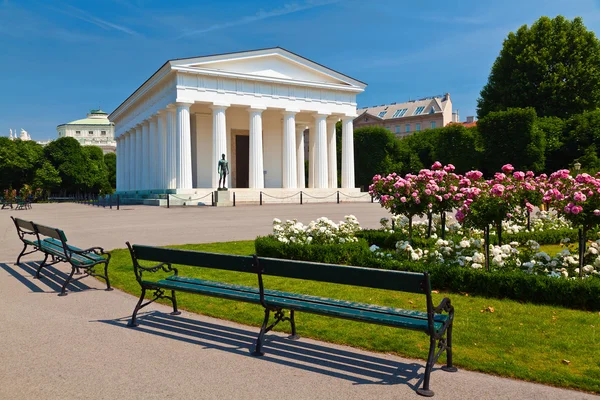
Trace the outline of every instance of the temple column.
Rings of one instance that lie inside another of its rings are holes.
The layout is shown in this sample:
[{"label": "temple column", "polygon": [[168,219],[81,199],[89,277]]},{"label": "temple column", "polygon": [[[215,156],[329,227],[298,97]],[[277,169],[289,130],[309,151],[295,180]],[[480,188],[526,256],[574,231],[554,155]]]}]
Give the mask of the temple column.
[{"label": "temple column", "polygon": [[[210,107],[213,112],[213,140],[212,163],[212,180],[211,180],[213,188],[217,188],[219,183],[218,163],[221,158],[222,154],[225,154],[230,166],[231,171],[231,163],[228,156],[227,147],[226,113],[226,109],[229,107],[229,104],[221,103],[215,103]],[[225,187],[229,187],[230,175],[227,175]]]},{"label": "temple column", "polygon": [[337,160],[336,135],[336,126],[337,118],[335,119],[327,121],[327,152],[328,174],[328,187],[331,188],[338,188]]},{"label": "temple column", "polygon": [[122,143],[119,137],[115,137],[116,147],[116,152],[115,150],[116,156],[116,189],[118,192],[121,188],[121,182],[120,175],[122,171],[120,167],[121,158],[120,156],[122,149]]},{"label": "temple column", "polygon": [[129,190],[130,181],[129,176],[130,172],[129,163],[130,155],[129,150],[130,142],[129,133],[124,131],[123,136],[123,140],[124,146],[122,153],[123,161],[121,165],[123,169],[123,186],[122,190],[126,191]]},{"label": "temple column", "polygon": [[355,186],[354,154],[353,133],[353,117],[344,117],[342,120],[342,188],[354,188]]},{"label": "temple column", "polygon": [[316,144],[316,125],[309,128],[309,136],[308,138],[309,142],[308,144],[309,152],[308,159],[309,157],[308,186],[310,188],[314,188],[314,180],[315,162]]},{"label": "temple column", "polygon": [[296,125],[296,159],[297,187],[301,189],[305,188],[305,154],[304,135],[305,125]]},{"label": "temple column", "polygon": [[167,139],[166,116],[166,110],[160,110],[157,114],[157,157],[156,161],[157,185],[157,189],[164,189],[168,188],[167,177],[166,157],[167,151]]},{"label": "temple column", "polygon": [[328,114],[316,114],[315,117],[316,136],[315,145],[316,150],[315,153],[315,165],[313,182],[315,188],[328,188],[327,148],[327,118]]},{"label": "temple column", "polygon": [[130,130],[128,135],[129,137],[129,146],[128,150],[130,155],[128,165],[129,163],[129,186],[128,190],[135,190],[137,181],[137,170],[136,159],[135,155],[137,148],[137,141],[136,128]]},{"label": "temple column", "polygon": [[150,177],[149,165],[150,161],[150,151],[149,128],[149,122],[146,118],[141,124],[142,128],[142,147],[141,156],[142,180],[141,187],[144,191],[150,189],[149,179]]},{"label": "temple column", "polygon": [[176,115],[176,189],[192,189],[192,170],[191,147],[190,118],[189,110],[192,103],[182,102],[177,102]]},{"label": "temple column", "polygon": [[143,142],[142,125],[138,124],[135,129],[136,143],[136,147],[135,152],[136,156],[135,159],[136,167],[136,171],[135,190],[142,190],[143,188]]},{"label": "temple column", "polygon": [[168,105],[166,112],[166,141],[167,139],[166,148],[166,182],[167,184],[166,189],[176,189],[176,136],[175,105]]},{"label": "temple column", "polygon": [[148,159],[148,169],[147,173],[148,178],[147,183],[147,188],[151,190],[157,189],[156,180],[156,172],[157,168],[156,157],[157,135],[157,120],[156,115],[153,115],[148,118],[148,134],[149,142],[148,147],[149,151],[147,155]]},{"label": "temple column", "polygon": [[249,126],[249,188],[264,188],[264,171],[262,137],[263,132],[262,125],[262,113],[267,107],[256,106],[249,108]]},{"label": "temple column", "polygon": [[283,146],[282,159],[283,169],[282,184],[283,188],[297,188],[297,173],[296,169],[297,165],[296,146],[295,116],[298,111],[286,110],[283,114]]}]

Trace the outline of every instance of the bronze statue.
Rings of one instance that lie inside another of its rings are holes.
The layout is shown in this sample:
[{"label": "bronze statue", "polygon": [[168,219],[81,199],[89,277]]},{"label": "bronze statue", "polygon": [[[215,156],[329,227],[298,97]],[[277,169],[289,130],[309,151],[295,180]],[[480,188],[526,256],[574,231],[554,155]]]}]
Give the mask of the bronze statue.
[{"label": "bronze statue", "polygon": [[222,158],[218,163],[219,182],[219,186],[218,189],[227,189],[225,186],[226,182],[226,178],[229,172],[228,162],[225,158],[225,154],[222,154]]}]

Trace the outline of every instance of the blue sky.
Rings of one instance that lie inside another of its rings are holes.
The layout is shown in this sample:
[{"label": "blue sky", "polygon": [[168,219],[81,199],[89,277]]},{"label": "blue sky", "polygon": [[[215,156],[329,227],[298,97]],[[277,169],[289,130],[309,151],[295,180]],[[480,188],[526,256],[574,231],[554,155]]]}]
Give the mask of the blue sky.
[{"label": "blue sky", "polygon": [[401,101],[449,92],[462,120],[475,113],[476,100],[507,34],[524,24],[530,24],[542,15],[582,16],[587,28],[600,33],[600,2],[595,0],[507,0],[500,2],[465,0],[450,0],[442,2],[416,2],[401,0],[354,0],[210,1],[106,0],[100,1],[0,0],[0,136],[7,136],[10,128],[27,129],[35,140],[55,138],[57,125],[81,118],[91,109],[99,107],[109,113],[168,59],[280,46],[367,83],[367,90],[357,98],[360,107]]}]

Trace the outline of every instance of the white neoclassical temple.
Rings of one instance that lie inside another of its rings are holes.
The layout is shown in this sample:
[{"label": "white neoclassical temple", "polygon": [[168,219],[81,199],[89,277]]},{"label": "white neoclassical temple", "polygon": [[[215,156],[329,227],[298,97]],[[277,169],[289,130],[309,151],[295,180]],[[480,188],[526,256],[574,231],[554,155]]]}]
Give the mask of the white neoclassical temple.
[{"label": "white neoclassical temple", "polygon": [[[303,189],[338,189],[338,179],[335,123],[342,120],[342,137],[341,188],[355,192],[354,167],[353,120],[356,116],[356,95],[364,91],[366,84],[281,48],[276,48],[172,60],[168,61],[109,115],[114,125],[117,144],[117,188],[118,192],[199,193],[197,189],[216,190],[219,178],[216,166],[223,153],[229,162],[228,188],[252,190],[280,189],[284,191]],[[305,155],[304,132],[307,128],[310,132],[308,138],[308,154]],[[308,159],[309,171],[307,183],[305,177],[305,159]]]}]

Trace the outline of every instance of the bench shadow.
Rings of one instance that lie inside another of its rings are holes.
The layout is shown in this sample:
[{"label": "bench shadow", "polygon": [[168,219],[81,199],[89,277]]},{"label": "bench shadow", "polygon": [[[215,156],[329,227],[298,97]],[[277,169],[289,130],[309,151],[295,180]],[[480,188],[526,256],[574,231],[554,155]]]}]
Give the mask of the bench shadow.
[{"label": "bench shadow", "polygon": [[[63,285],[69,274],[63,272],[52,266],[43,267],[39,279],[33,279],[39,266],[42,261],[29,261],[27,262],[22,262],[16,266],[25,273],[24,275],[15,268],[11,268],[8,264],[4,263],[0,264],[2,268],[35,293],[47,293],[48,291],[33,282],[38,282],[48,287],[51,291],[60,293]],[[86,290],[98,290],[79,281],[88,275],[82,274],[79,275],[74,275],[67,288],[68,292],[80,292]]]},{"label": "bench shadow", "polygon": [[139,327],[133,328],[128,327],[129,317],[94,321],[128,329],[134,329],[141,332],[201,346],[206,349],[216,349],[321,374],[350,381],[357,385],[372,384],[392,385],[403,384],[415,391],[420,387],[424,376],[424,363],[402,363],[384,358],[352,351],[333,348],[301,340],[290,340],[280,334],[270,334],[265,337],[264,347],[265,357],[255,357],[251,355],[258,333],[258,328],[253,330],[230,327],[154,311],[138,314]]}]

